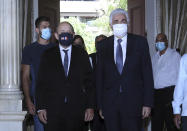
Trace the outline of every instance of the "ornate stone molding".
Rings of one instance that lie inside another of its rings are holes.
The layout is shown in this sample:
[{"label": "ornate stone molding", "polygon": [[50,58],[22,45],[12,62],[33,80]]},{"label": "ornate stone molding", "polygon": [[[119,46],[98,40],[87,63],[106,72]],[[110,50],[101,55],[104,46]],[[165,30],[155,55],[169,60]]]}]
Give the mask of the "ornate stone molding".
[{"label": "ornate stone molding", "polygon": [[22,122],[23,121],[25,117],[24,117],[26,113],[26,111],[22,112],[0,112],[0,121],[21,121]]}]

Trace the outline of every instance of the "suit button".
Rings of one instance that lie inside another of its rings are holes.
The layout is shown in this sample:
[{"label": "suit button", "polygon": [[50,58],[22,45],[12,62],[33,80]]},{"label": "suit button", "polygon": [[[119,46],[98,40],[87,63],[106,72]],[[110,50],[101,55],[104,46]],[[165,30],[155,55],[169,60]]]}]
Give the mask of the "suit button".
[{"label": "suit button", "polygon": [[67,103],[67,96],[65,96],[64,101],[64,103]]},{"label": "suit button", "polygon": [[66,87],[69,88],[70,88],[70,83],[66,83]]}]

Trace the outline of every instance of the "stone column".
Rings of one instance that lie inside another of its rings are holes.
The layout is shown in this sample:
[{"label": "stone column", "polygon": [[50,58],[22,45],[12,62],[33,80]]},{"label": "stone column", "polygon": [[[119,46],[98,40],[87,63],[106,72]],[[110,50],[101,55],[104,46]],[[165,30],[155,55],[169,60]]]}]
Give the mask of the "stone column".
[{"label": "stone column", "polygon": [[158,0],[145,0],[145,17],[146,15],[145,19],[146,25],[147,38],[149,45],[150,50],[150,54],[152,57],[155,53],[156,52],[155,47],[154,45],[158,29],[157,31],[157,5],[156,5]]},{"label": "stone column", "polygon": [[23,7],[19,7],[20,5],[21,0],[0,0],[0,54],[0,130],[3,131],[22,131],[22,122],[24,119],[26,112],[22,111],[22,93],[20,90],[20,37],[20,29],[22,25],[20,23],[20,11],[19,9]]},{"label": "stone column", "polygon": [[[150,54],[152,56],[154,55],[156,51],[155,48],[154,44],[155,42],[156,36],[158,32],[158,28],[157,26],[158,22],[157,17],[157,9],[158,11],[157,4],[159,3],[156,3],[160,0],[145,0],[145,9],[146,23],[147,39],[149,44]],[[150,119],[148,125],[148,126],[146,131],[151,131],[151,124]]]},{"label": "stone column", "polygon": [[31,17],[32,21],[31,19],[32,23],[31,21],[32,26],[31,24],[32,28],[32,42],[35,42],[37,39],[37,34],[35,30],[36,26],[35,28],[35,21],[38,17],[38,8],[39,4],[38,6],[38,0],[33,0],[33,4],[32,13],[32,19]]}]

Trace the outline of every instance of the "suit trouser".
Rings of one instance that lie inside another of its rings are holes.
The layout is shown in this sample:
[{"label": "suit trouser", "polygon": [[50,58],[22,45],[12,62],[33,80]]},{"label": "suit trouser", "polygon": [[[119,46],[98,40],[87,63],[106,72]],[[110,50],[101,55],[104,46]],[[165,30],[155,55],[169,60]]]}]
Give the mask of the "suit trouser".
[{"label": "suit trouser", "polygon": [[141,116],[129,116],[124,110],[121,105],[125,106],[124,105],[123,100],[124,100],[120,94],[114,103],[112,107],[108,107],[103,113],[106,127],[107,131],[142,131],[142,120]]},{"label": "suit trouser", "polygon": [[75,119],[76,118],[60,118],[56,117],[54,118],[50,118],[48,121],[47,125],[45,125],[45,131],[83,131],[84,129],[84,123],[80,121]]},{"label": "suit trouser", "polygon": [[155,90],[155,98],[154,107],[152,113],[152,121],[151,119],[152,125],[152,131],[163,131],[165,125],[168,131],[177,131],[177,130],[174,124],[173,117],[173,111],[171,103],[173,96],[174,86],[170,86],[172,87],[169,87],[162,89]]},{"label": "suit trouser", "polygon": [[106,126],[105,128],[104,120],[100,117],[98,112],[95,112],[94,116],[93,125],[93,131],[106,131]]},{"label": "suit trouser", "polygon": [[76,110],[70,109],[64,109],[60,111],[48,111],[47,114],[47,119],[48,117],[47,124],[45,126],[45,131],[83,131],[84,129],[84,117],[83,112],[76,112]]},{"label": "suit trouser", "polygon": [[187,116],[182,116],[182,131],[187,131]]}]

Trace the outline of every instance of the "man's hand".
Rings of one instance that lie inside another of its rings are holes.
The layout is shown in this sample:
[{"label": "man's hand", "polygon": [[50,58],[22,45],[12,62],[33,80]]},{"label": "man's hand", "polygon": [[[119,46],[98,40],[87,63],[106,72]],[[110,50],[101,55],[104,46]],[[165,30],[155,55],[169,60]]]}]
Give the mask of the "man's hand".
[{"label": "man's hand", "polygon": [[36,111],[35,106],[31,100],[27,100],[26,102],[27,104],[28,110],[31,115],[35,115],[36,113],[35,114]]},{"label": "man's hand", "polygon": [[85,115],[85,121],[89,121],[93,120],[94,114],[94,109],[89,109],[91,108],[87,109],[86,108]]},{"label": "man's hand", "polygon": [[99,114],[102,119],[104,119],[104,117],[102,113],[102,110],[99,110]]},{"label": "man's hand", "polygon": [[21,74],[23,90],[27,106],[28,110],[31,115],[35,115],[36,110],[34,105],[32,101],[31,102],[30,91],[30,82],[31,84],[30,75],[30,65],[28,65],[22,64],[21,67]]},{"label": "man's hand", "polygon": [[179,114],[175,114],[174,117],[174,122],[177,128],[180,129],[181,119],[181,115]]},{"label": "man's hand", "polygon": [[41,121],[45,124],[47,124],[47,114],[46,110],[41,110],[38,112],[38,116],[40,120]]},{"label": "man's hand", "polygon": [[150,107],[146,107],[144,106],[142,110],[142,119],[149,117],[149,116],[151,112],[151,108]]}]

